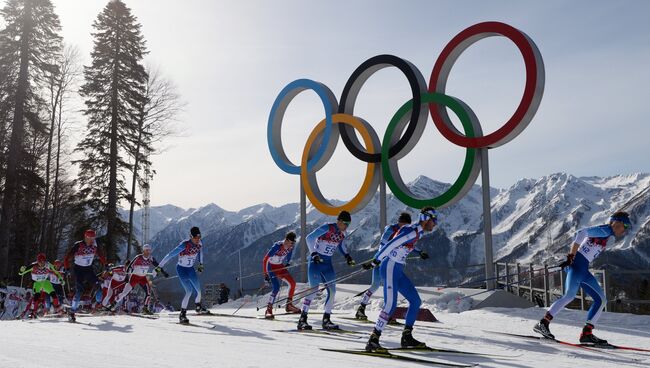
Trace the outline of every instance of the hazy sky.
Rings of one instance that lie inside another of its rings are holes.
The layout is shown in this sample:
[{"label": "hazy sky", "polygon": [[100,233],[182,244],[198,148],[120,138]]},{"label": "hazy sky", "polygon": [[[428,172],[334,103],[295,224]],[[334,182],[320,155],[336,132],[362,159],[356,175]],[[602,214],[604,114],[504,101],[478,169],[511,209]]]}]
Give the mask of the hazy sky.
[{"label": "hazy sky", "polygon": [[[185,208],[213,202],[231,211],[262,202],[277,205],[299,201],[299,178],[282,172],[271,159],[265,138],[269,111],[278,92],[288,83],[299,78],[310,78],[328,85],[338,97],[347,79],[359,64],[377,54],[390,53],[414,62],[428,81],[435,60],[448,41],[460,31],[476,23],[493,20],[505,22],[525,32],[535,41],[543,56],[546,70],[546,87],[539,111],[527,129],[515,140],[490,152],[491,185],[506,188],[522,177],[541,177],[561,170],[579,176],[604,176],[650,170],[648,159],[650,60],[650,2],[640,1],[306,1],[125,0],[141,24],[149,52],[146,60],[160,66],[164,74],[176,83],[187,106],[182,118],[186,135],[168,140],[168,150],[153,159],[157,174],[152,184],[152,205],[171,203]],[[516,46],[503,37],[490,37],[470,47],[454,66],[446,92],[463,100],[476,112],[486,133],[496,130],[515,110],[524,87],[524,64]],[[465,150],[445,141],[430,122],[415,150],[399,162],[407,182],[421,175],[451,183],[459,173]],[[381,138],[390,119],[399,106],[411,98],[407,80],[395,69],[385,69],[376,74],[362,89],[354,113],[372,123]],[[91,25],[108,0],[53,0],[62,23],[64,40],[79,47],[87,66],[92,46]],[[322,106],[314,93],[303,93],[290,105],[283,126],[284,147],[293,162],[298,164],[307,136],[322,117]],[[334,157],[318,174],[325,196],[346,200],[355,194],[362,180],[365,164],[355,159],[340,142]]]}]

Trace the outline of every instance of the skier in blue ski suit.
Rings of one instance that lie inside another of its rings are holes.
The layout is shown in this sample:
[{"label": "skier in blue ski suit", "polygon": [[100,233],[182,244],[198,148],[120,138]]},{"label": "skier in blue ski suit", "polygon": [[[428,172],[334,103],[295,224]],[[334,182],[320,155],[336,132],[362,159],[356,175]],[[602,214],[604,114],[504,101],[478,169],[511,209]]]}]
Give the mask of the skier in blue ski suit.
[{"label": "skier in blue ski suit", "polygon": [[603,291],[594,276],[589,270],[589,265],[601,252],[605,250],[608,239],[612,236],[618,238],[624,235],[631,224],[628,213],[620,211],[613,214],[610,218],[608,224],[586,228],[578,231],[574,239],[573,245],[564,262],[558,266],[563,268],[568,267],[565,284],[566,289],[564,295],[550,306],[544,317],[534,326],[533,330],[547,338],[554,339],[554,335],[550,331],[549,326],[550,322],[556,314],[574,299],[580,286],[594,300],[588,312],[586,322],[580,337],[580,342],[586,344],[607,344],[607,341],[596,337],[592,331],[603,310],[606,301]]},{"label": "skier in blue ski suit", "polygon": [[415,245],[424,233],[432,231],[437,224],[437,212],[431,207],[426,207],[420,211],[418,223],[403,226],[395,236],[382,248],[375,255],[370,266],[380,267],[382,279],[384,296],[384,305],[366,346],[366,351],[371,352],[383,350],[379,343],[379,339],[383,330],[396,308],[398,292],[408,300],[409,304],[405,320],[405,325],[401,340],[401,346],[405,348],[422,347],[427,346],[412,336],[413,327],[421,304],[421,300],[415,287],[404,272],[405,263],[409,254],[416,249]]}]

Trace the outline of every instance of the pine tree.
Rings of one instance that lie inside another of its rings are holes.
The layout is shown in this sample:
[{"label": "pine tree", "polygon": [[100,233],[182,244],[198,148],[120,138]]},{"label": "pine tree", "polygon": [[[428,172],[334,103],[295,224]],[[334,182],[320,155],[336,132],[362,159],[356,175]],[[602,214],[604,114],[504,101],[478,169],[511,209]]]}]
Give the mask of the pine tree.
[{"label": "pine tree", "polygon": [[[33,244],[39,224],[36,205],[39,201],[39,193],[44,185],[41,176],[39,160],[46,127],[39,112],[44,105],[39,95],[44,75],[56,71],[56,66],[49,61],[55,59],[61,48],[60,24],[50,0],[9,0],[0,12],[7,26],[0,33],[0,77],[6,78],[0,84],[4,91],[0,96],[0,118],[7,119],[0,127],[8,137],[4,175],[4,187],[0,217],[0,276],[14,275],[18,262],[26,257],[31,250],[27,245]],[[15,234],[20,228],[20,238]]]},{"label": "pine tree", "polygon": [[86,108],[83,113],[88,119],[86,136],[79,143],[76,150],[83,153],[83,159],[77,161],[80,169],[78,182],[81,186],[81,195],[85,198],[87,208],[92,214],[92,226],[99,229],[106,228],[106,235],[102,240],[109,258],[114,261],[117,256],[117,244],[126,237],[126,225],[117,212],[119,202],[127,198],[128,192],[125,186],[125,174],[132,169],[127,159],[137,132],[138,114],[145,102],[144,92],[147,75],[141,61],[146,52],[144,39],[140,31],[140,26],[128,7],[121,0],[113,0],[108,3],[93,25],[96,31],[93,35],[95,39],[91,66],[84,68],[85,82],[80,91],[85,100]]}]

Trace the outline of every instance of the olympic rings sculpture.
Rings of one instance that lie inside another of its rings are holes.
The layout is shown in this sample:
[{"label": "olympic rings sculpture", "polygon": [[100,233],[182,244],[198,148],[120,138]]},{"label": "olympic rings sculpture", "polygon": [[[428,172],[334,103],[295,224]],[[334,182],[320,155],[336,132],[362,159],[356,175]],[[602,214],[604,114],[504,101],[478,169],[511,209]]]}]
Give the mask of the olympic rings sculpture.
[{"label": "olympic rings sculpture", "polygon": [[[275,99],[268,119],[267,142],[273,159],[280,169],[290,174],[299,175],[306,194],[315,208],[328,215],[335,215],[343,209],[354,213],[366,206],[376,191],[380,180],[380,165],[387,184],[395,196],[406,205],[416,208],[427,206],[444,208],[458,201],[469,191],[479,175],[481,166],[478,149],[499,147],[515,138],[527,127],[537,111],[543,95],[545,74],[542,57],[535,43],[524,33],[509,25],[498,22],[484,22],[469,27],[458,34],[447,44],[434,64],[428,87],[420,71],[410,62],[392,55],[378,55],[367,60],[354,71],[345,85],[339,103],[328,86],[312,80],[298,79],[288,84]],[[464,50],[481,39],[500,35],[511,40],[522,54],[526,71],[526,83],[520,103],[511,117],[496,131],[484,136],[479,121],[470,107],[457,98],[445,94],[446,84],[453,65]],[[448,190],[435,198],[418,199],[405,184],[399,172],[398,161],[411,151],[422,136],[429,114],[440,133],[453,144],[466,148],[464,164],[458,177]],[[353,114],[355,101],[365,82],[376,72],[387,67],[397,67],[405,76],[410,86],[413,98],[400,107],[390,121],[382,141],[369,123]],[[315,175],[331,158],[338,142],[339,134],[347,148],[356,158],[367,163],[365,178],[358,193],[348,202],[340,206],[334,206],[321,194]],[[291,164],[284,151],[281,140],[281,126],[286,109],[295,96],[306,90],[313,90],[322,101],[325,118],[317,124],[305,144],[300,165]],[[448,115],[446,108],[454,112],[462,124],[463,132],[457,130]],[[360,132],[364,145],[359,140],[354,131]]]}]

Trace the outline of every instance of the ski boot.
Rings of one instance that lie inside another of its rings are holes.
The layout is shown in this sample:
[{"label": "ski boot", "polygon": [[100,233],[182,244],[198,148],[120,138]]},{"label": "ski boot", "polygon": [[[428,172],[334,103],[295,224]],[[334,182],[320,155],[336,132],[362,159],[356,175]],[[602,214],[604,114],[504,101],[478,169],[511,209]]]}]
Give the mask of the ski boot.
[{"label": "ski boot", "polygon": [[274,319],[273,311],[272,309],[272,305],[273,304],[269,303],[265,312],[265,319]]},{"label": "ski boot", "polygon": [[387,324],[389,325],[398,326],[402,324],[395,319],[391,317],[388,321]]},{"label": "ski boot", "polygon": [[379,344],[379,339],[381,335],[381,332],[375,329],[373,329],[373,331],[370,336],[365,348],[366,352],[384,352],[387,350]]},{"label": "ski boot", "polygon": [[149,306],[144,306],[141,313],[144,315],[151,315],[155,314],[147,307]]},{"label": "ski boot", "polygon": [[581,344],[598,345],[608,345],[607,340],[601,339],[593,335],[592,331],[594,327],[591,323],[586,323],[583,329],[579,340]]},{"label": "ski boot", "polygon": [[196,305],[195,310],[197,314],[202,315],[207,314],[211,314],[209,310],[204,307],[201,303],[196,303]]},{"label": "ski boot", "polygon": [[35,311],[33,311],[28,315],[28,319],[38,319],[38,317]]},{"label": "ski boot", "polygon": [[299,330],[312,330],[312,326],[308,324],[307,320],[307,316],[308,316],[306,312],[301,312],[300,318],[298,323],[297,328]]},{"label": "ski boot", "polygon": [[181,309],[179,316],[179,323],[182,324],[189,324],[189,320],[186,316],[186,309]]},{"label": "ski boot", "polygon": [[286,305],[285,307],[285,311],[288,313],[298,314],[301,313],[301,310],[295,306],[293,304],[291,300],[289,300]]},{"label": "ski boot", "polygon": [[406,326],[402,334],[401,341],[401,347],[404,348],[425,348],[426,344],[415,339],[412,335],[412,330],[413,328],[409,326]]},{"label": "ski boot", "polygon": [[329,313],[324,313],[323,315],[322,324],[322,328],[325,330],[338,330],[340,329],[338,325],[331,322]]},{"label": "ski boot", "polygon": [[366,304],[361,304],[358,308],[355,315],[355,319],[362,320],[367,320],[368,318],[365,313]]},{"label": "ski boot", "polygon": [[68,317],[68,321],[72,323],[76,322],[75,312],[71,310],[70,312],[69,310]]},{"label": "ski boot", "polygon": [[533,331],[540,334],[545,338],[554,340],[555,336],[550,332],[549,325],[553,317],[547,312],[544,318],[541,319],[539,323],[538,323],[534,326]]}]

